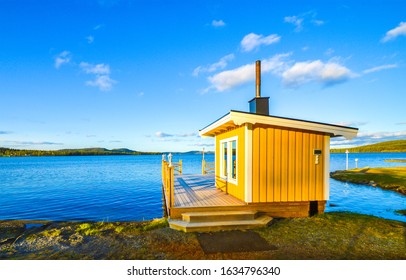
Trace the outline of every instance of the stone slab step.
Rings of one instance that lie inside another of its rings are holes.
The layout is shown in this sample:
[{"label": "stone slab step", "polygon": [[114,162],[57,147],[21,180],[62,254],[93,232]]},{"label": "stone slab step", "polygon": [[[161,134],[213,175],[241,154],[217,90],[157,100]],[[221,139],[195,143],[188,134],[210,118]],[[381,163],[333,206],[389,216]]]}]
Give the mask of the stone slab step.
[{"label": "stone slab step", "polygon": [[264,215],[252,220],[243,220],[223,221],[201,222],[189,222],[181,220],[177,220],[169,219],[169,224],[170,228],[187,232],[207,232],[211,231],[234,230],[238,230],[251,229],[266,226],[272,219],[271,217]]},{"label": "stone slab step", "polygon": [[209,222],[222,221],[245,220],[254,220],[257,216],[257,211],[215,211],[213,212],[188,212],[182,214],[182,220],[188,222]]}]

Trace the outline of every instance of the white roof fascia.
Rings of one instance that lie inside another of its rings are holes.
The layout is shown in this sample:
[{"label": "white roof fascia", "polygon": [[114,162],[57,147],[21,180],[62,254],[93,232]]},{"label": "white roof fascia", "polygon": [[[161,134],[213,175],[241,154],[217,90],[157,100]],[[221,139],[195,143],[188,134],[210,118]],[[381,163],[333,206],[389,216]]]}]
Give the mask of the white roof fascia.
[{"label": "white roof fascia", "polygon": [[204,134],[208,133],[216,128],[225,124],[231,121],[231,112],[226,115],[199,131],[199,135],[202,136],[206,136],[210,137],[210,135],[206,135]]},{"label": "white roof fascia", "polygon": [[334,136],[343,136],[349,140],[355,137],[358,133],[358,129],[326,124],[313,122],[282,118],[270,116],[256,115],[254,114],[231,111],[230,116],[231,120],[237,125],[241,125],[247,123],[255,124],[257,123],[298,129],[328,133]]}]

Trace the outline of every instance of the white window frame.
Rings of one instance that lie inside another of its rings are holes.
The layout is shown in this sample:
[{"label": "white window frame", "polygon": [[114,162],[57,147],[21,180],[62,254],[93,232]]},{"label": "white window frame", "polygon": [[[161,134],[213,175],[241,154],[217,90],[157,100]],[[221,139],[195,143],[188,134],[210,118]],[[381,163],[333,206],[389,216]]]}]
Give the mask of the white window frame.
[{"label": "white window frame", "polygon": [[[238,185],[238,164],[239,159],[238,154],[238,136],[233,136],[235,137],[225,138],[227,139],[220,140],[220,176],[223,180],[227,180],[229,182],[233,184]],[[232,142],[235,141],[236,143],[236,177],[235,179],[231,177],[232,171]],[[227,142],[227,152],[228,150],[227,159],[227,174],[224,174],[224,162],[223,164],[224,153],[223,144]]]}]

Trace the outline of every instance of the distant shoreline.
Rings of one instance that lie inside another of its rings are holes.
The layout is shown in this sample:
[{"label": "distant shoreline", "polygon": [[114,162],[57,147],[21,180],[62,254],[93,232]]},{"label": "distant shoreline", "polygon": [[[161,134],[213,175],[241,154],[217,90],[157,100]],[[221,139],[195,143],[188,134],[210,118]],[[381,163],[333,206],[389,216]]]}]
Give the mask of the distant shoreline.
[{"label": "distant shoreline", "polygon": [[406,152],[406,140],[393,140],[395,141],[390,141],[382,142],[374,144],[355,147],[349,148],[337,148],[331,149],[330,153],[346,153],[347,150],[350,153],[381,153],[385,152],[389,153],[397,153]]},{"label": "distant shoreline", "polygon": [[[0,148],[0,157],[30,157],[53,156],[113,156],[127,156],[150,155],[157,155],[168,154],[169,152],[148,152],[136,151],[128,149],[113,149],[111,150],[103,148],[94,148],[74,149],[52,150],[23,150],[7,148]],[[171,152],[171,153],[175,155],[182,154],[180,155],[195,154],[202,154],[202,151],[189,151],[187,152]],[[209,151],[204,154],[214,154],[214,152]]]}]

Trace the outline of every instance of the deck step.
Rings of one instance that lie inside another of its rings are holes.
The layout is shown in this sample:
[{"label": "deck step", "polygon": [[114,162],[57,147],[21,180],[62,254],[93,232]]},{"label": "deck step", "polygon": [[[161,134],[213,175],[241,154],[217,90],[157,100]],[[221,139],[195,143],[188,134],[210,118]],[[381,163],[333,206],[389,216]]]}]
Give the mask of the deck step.
[{"label": "deck step", "polygon": [[182,220],[188,222],[208,222],[223,221],[246,220],[254,220],[257,216],[257,211],[216,211],[214,212],[188,212],[182,214]]},{"label": "deck step", "polygon": [[[170,228],[187,232],[202,232],[215,231],[234,230],[238,230],[251,229],[259,227],[266,226],[272,219],[271,217],[264,215],[251,219],[244,219],[224,220],[191,222],[183,220],[178,220],[170,219],[169,222]],[[228,212],[234,212],[233,210]],[[233,216],[234,214],[229,213]]]}]

